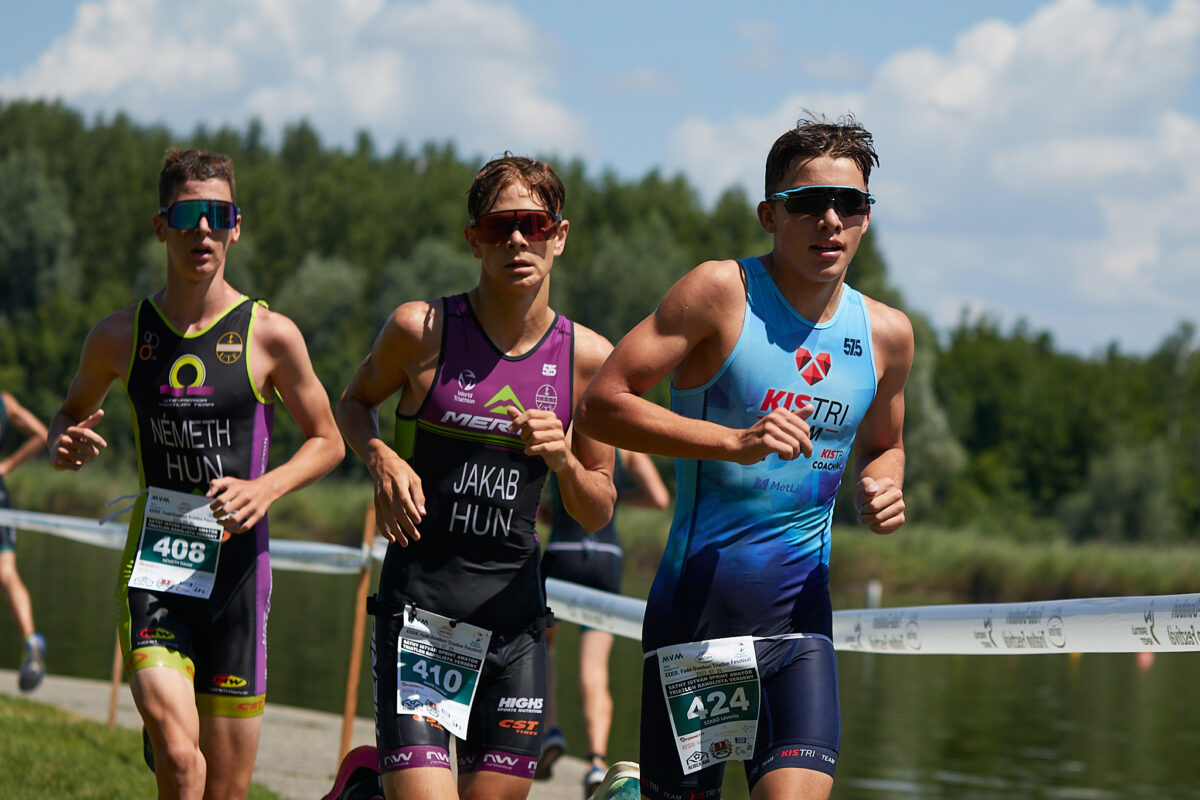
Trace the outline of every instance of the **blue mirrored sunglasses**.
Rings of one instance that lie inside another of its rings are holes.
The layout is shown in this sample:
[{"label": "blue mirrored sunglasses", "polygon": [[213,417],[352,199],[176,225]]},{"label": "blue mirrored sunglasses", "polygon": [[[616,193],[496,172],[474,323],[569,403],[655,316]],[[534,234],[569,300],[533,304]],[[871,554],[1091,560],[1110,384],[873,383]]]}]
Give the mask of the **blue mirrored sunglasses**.
[{"label": "blue mirrored sunglasses", "polygon": [[786,211],[791,214],[823,215],[831,204],[840,217],[867,214],[876,200],[874,195],[855,187],[826,185],[800,187],[769,195],[766,200],[783,200]]},{"label": "blue mirrored sunglasses", "polygon": [[211,199],[191,199],[174,202],[169,206],[159,209],[158,214],[166,219],[168,227],[179,230],[194,230],[198,225],[201,217],[207,217],[209,226],[213,231],[233,229],[237,224],[240,209],[231,202]]}]

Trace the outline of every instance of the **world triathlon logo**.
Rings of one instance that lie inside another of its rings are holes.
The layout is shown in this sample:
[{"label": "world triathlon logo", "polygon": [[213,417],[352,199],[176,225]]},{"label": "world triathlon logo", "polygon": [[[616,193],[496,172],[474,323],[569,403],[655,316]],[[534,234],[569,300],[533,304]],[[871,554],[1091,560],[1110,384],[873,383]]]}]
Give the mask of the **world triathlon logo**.
[{"label": "world triathlon logo", "polygon": [[213,394],[213,388],[204,386],[206,373],[203,361],[194,355],[184,355],[177,359],[171,367],[168,378],[169,383],[160,386],[160,394],[173,397],[194,396],[209,396]]},{"label": "world triathlon logo", "polygon": [[827,353],[818,353],[814,356],[810,351],[801,346],[796,352],[796,365],[802,376],[810,386],[826,378],[831,367],[831,355]]}]

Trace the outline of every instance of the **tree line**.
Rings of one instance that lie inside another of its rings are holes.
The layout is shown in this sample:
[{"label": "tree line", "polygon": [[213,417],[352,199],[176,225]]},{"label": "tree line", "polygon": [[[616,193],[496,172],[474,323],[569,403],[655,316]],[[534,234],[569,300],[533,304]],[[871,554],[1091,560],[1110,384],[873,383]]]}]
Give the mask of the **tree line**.
[{"label": "tree line", "polygon": [[[270,145],[260,123],[181,135],[119,115],[88,120],[63,104],[19,101],[0,105],[0,385],[47,419],[60,403],[91,324],[159,287],[165,259],[151,229],[161,157],[173,145],[226,152],[234,161],[243,228],[226,273],[233,285],[293,318],[306,336],[315,367],[333,400],[347,383],[387,314],[402,301],[459,292],[476,284],[479,267],[463,241],[467,190],[480,161],[459,155],[451,144],[399,145],[386,154],[363,132],[351,148],[326,146],[308,123],[299,120]],[[852,286],[908,312],[916,329],[917,351],[906,394],[907,493],[910,518],[950,526],[968,526],[1006,536],[1159,542],[1200,537],[1200,418],[1196,413],[1200,368],[1192,324],[1184,321],[1149,355],[1123,354],[1114,342],[1103,354],[1086,357],[1059,351],[1050,335],[1019,323],[1006,330],[992,317],[965,314],[950,331],[938,333],[889,280],[885,261],[886,227],[876,224],[867,234],[847,277]],[[648,313],[675,279],[702,260],[762,254],[771,247],[754,214],[754,200],[734,187],[707,208],[684,178],[653,171],[634,181],[550,158],[566,184],[570,237],[552,280],[552,305],[615,341]],[[102,429],[117,458],[133,463],[132,426],[126,401],[110,396]],[[285,414],[277,416],[276,452],[292,453],[301,436]],[[332,479],[363,479],[361,466],[349,458]],[[658,386],[653,397],[666,403],[666,385]],[[853,506],[843,500],[839,516],[848,518]],[[381,422],[388,427],[392,409],[381,409]]]}]

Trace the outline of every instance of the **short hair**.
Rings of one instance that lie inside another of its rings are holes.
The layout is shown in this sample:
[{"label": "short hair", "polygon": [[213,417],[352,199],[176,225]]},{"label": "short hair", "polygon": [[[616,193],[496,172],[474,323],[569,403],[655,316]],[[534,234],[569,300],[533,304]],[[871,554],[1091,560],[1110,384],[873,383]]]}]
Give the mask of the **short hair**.
[{"label": "short hair", "polygon": [[522,156],[516,156],[506,151],[503,155],[488,162],[478,171],[468,192],[468,211],[471,219],[477,219],[491,208],[504,188],[514,183],[522,183],[552,214],[561,215],[565,200],[565,187],[556,172],[548,163]]},{"label": "short hair", "polygon": [[228,156],[197,149],[185,150],[176,147],[168,150],[165,155],[160,173],[158,190],[160,207],[169,206],[185,182],[193,180],[203,181],[213,179],[225,180],[229,186],[231,199],[236,203],[234,169],[232,161]]},{"label": "short hair", "polygon": [[874,148],[873,136],[849,113],[832,123],[823,117],[799,119],[795,127],[781,135],[774,143],[767,157],[765,173],[765,195],[769,196],[778,190],[792,163],[797,157],[806,157],[806,161],[821,156],[833,158],[848,158],[854,161],[859,168],[864,180],[864,186],[868,184],[872,165],[878,165],[879,160]]}]

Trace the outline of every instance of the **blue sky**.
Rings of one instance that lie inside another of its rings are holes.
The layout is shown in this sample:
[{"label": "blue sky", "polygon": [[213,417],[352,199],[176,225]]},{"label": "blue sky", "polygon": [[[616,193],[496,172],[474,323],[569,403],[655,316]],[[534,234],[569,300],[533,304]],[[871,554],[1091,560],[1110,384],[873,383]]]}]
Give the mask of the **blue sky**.
[{"label": "blue sky", "polygon": [[758,195],[766,150],[805,108],[835,116],[850,110],[876,134],[881,163],[870,188],[880,197],[872,221],[894,280],[914,307],[946,331],[965,310],[993,315],[1006,329],[1020,319],[1052,334],[1060,347],[1091,355],[1115,340],[1126,352],[1147,352],[1184,321],[1200,318],[1200,37],[1200,1],[1016,0],[1000,4],[875,0],[839,5],[788,0],[555,4],[530,0],[213,0],[191,5],[154,0],[43,1],[8,5],[0,35],[0,99],[58,97],[89,116],[121,110],[143,123],[164,123],[183,136],[198,124],[242,126],[256,116],[272,134],[305,117],[329,144],[345,144],[366,129],[380,151],[452,139],[464,155],[488,157],[504,150],[582,158],[595,174],[606,168],[633,179],[652,169],[685,175],[707,200],[735,183]]}]

